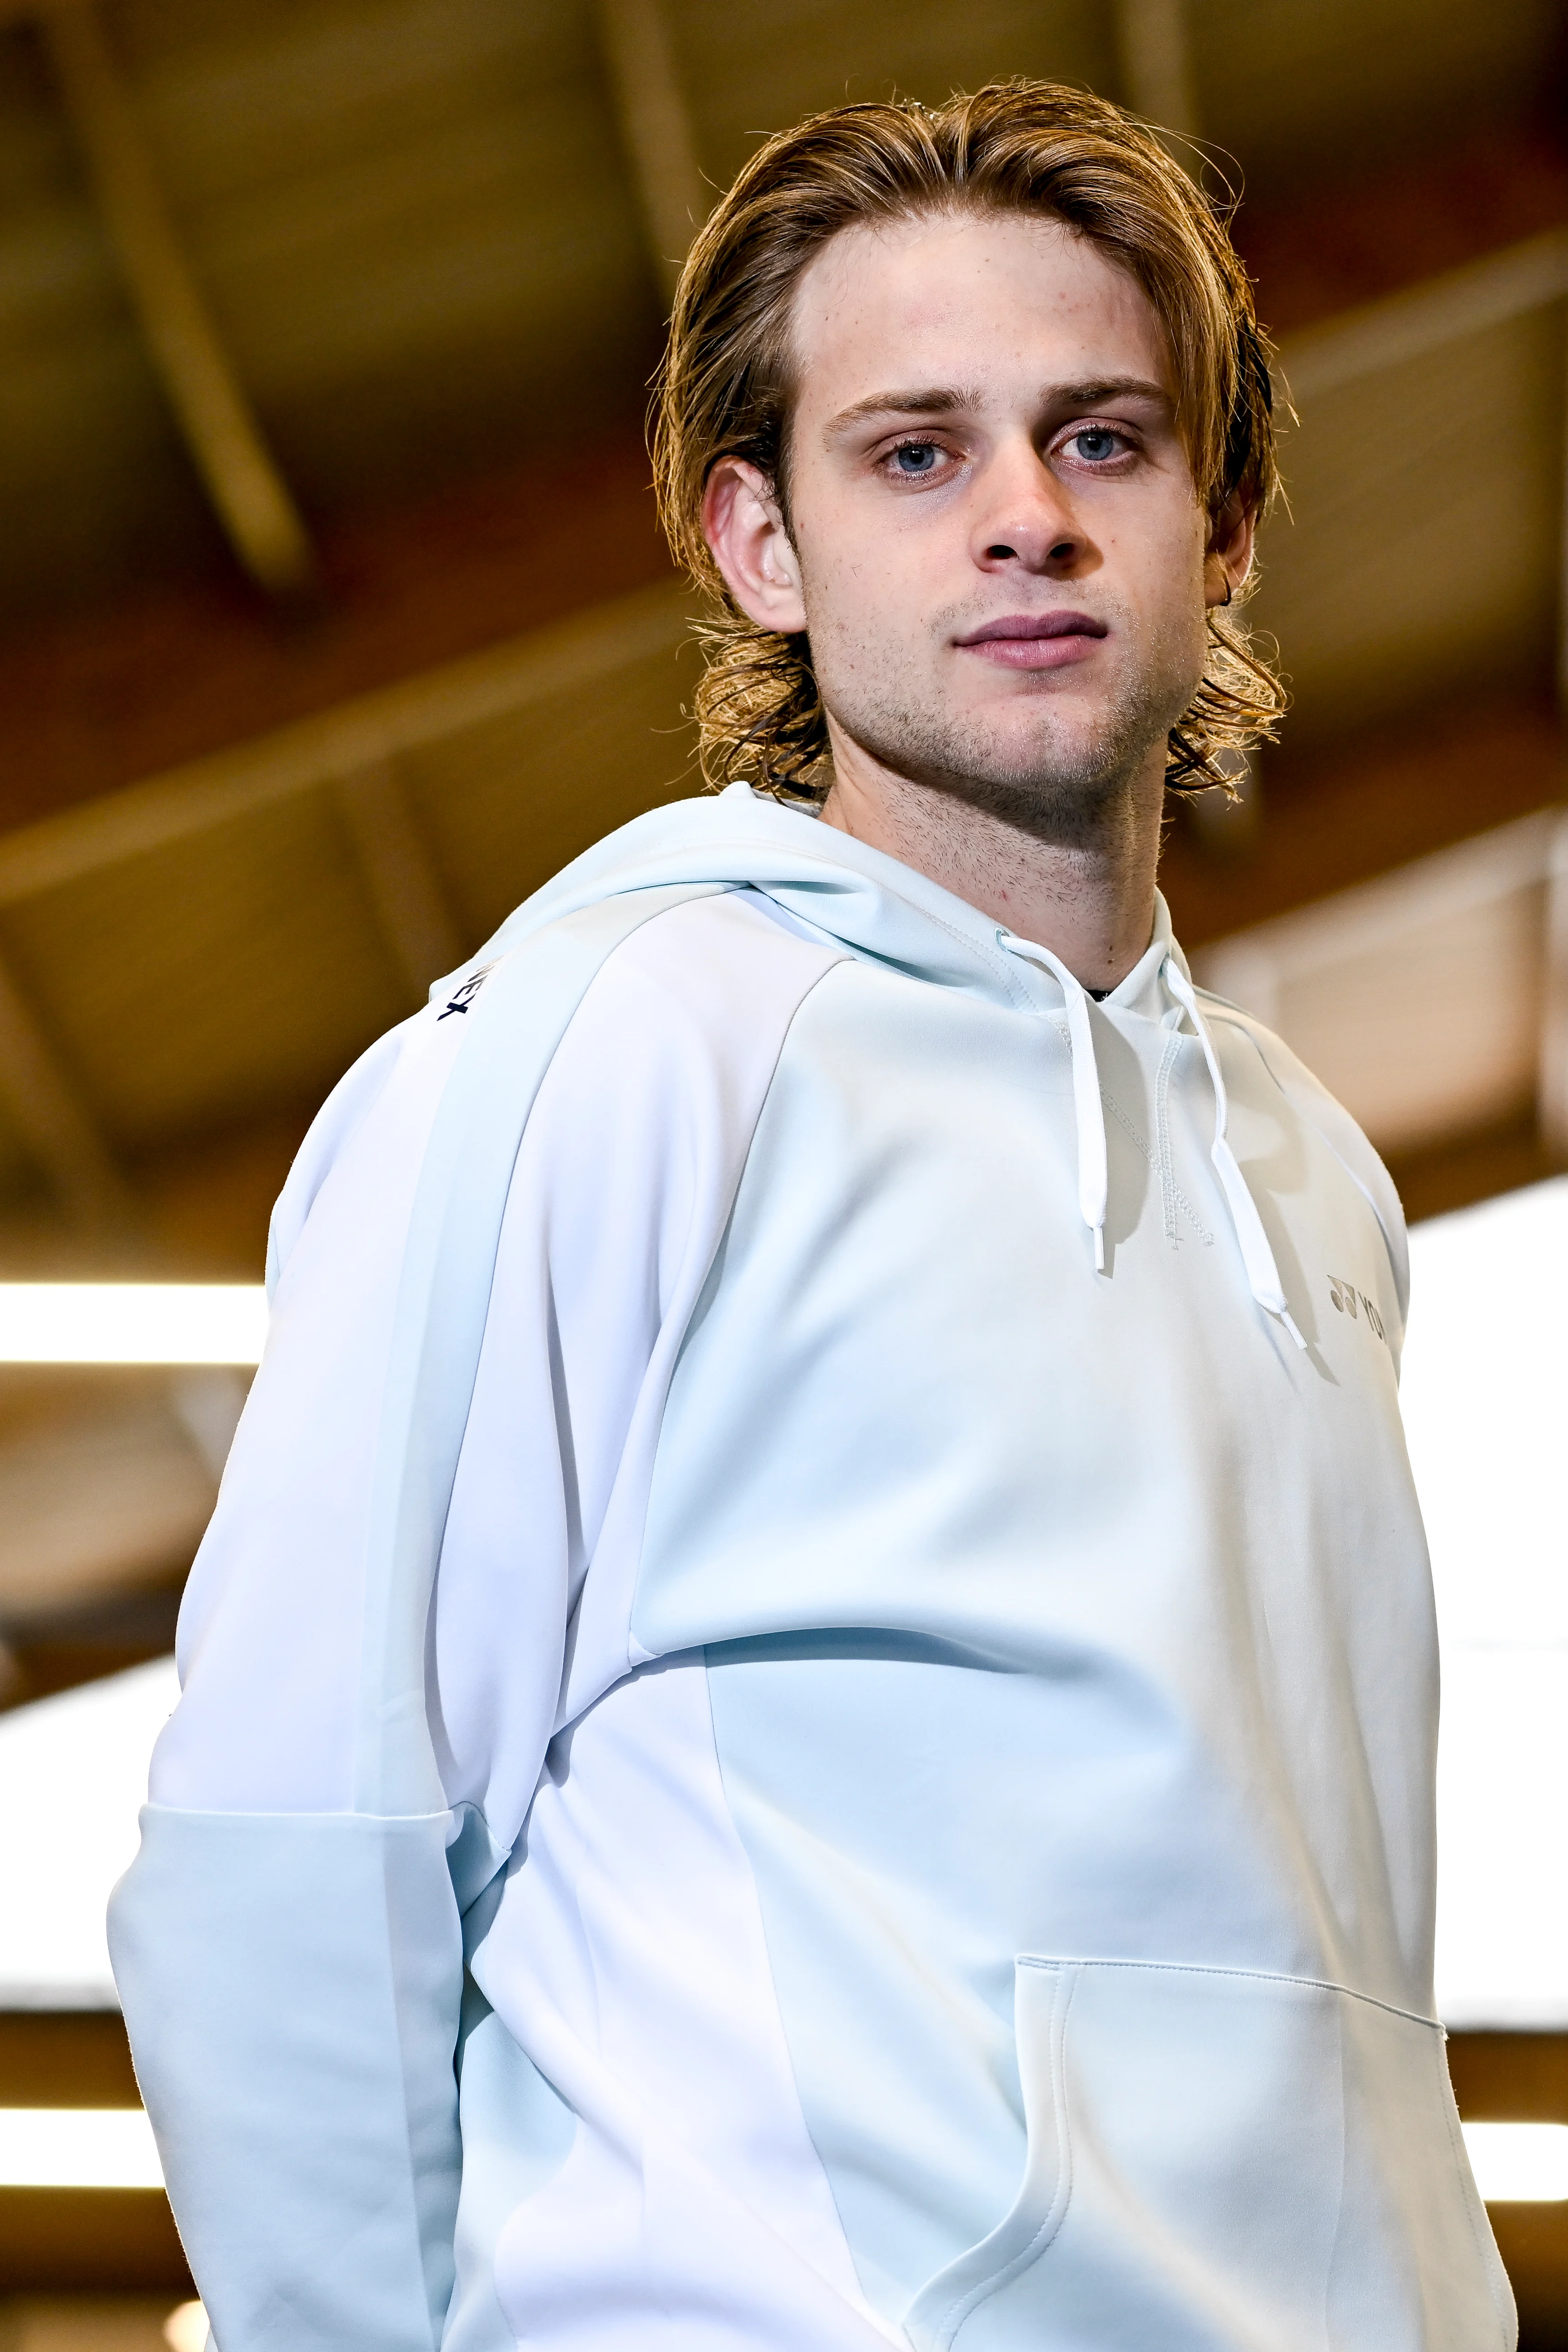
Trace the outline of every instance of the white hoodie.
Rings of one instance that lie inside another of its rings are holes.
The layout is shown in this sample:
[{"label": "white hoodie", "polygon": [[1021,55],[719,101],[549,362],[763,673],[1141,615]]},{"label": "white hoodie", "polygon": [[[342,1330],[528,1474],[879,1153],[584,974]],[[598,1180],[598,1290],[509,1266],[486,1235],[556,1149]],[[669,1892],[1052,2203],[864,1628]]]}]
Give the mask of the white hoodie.
[{"label": "white hoodie", "polygon": [[1396,1410],[1405,1239],[1393,1187],[1356,1128],[1271,1035],[1192,986],[1162,905],[1148,953],[1100,1004],[1056,961],[888,857],[741,789],[641,818],[570,867],[347,1077],[316,1123],[274,1218],[272,1334],[181,1618],[182,1701],[157,1748],[141,1852],[111,1913],[117,1975],[177,2215],[221,2352],[1500,2352],[1514,2341],[1510,2298],[1462,2151],[1431,1994],[1435,1644],[1426,1559]]}]

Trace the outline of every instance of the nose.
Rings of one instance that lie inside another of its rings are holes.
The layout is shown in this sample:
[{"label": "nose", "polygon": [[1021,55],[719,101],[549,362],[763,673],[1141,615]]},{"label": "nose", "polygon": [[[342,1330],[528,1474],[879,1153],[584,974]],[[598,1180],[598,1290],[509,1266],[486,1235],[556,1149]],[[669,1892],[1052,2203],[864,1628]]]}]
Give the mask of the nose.
[{"label": "nose", "polygon": [[1069,495],[1037,449],[1026,440],[998,452],[985,477],[974,524],[973,556],[979,569],[993,573],[1016,567],[1030,574],[1064,578],[1075,576],[1086,569],[1093,555],[1089,541]]}]

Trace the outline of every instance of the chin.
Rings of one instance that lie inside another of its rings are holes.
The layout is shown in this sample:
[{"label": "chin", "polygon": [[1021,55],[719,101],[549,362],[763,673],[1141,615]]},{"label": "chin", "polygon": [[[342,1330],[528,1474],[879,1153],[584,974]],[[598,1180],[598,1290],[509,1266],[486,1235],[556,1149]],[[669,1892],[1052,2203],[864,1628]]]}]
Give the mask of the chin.
[{"label": "chin", "polygon": [[1165,697],[1156,709],[1107,693],[1068,693],[1058,688],[1051,694],[1000,694],[966,708],[935,702],[925,708],[889,700],[860,709],[827,702],[839,728],[886,770],[912,782],[992,810],[1016,824],[1058,823],[1072,809],[1089,815],[1142,768],[1168,729]]},{"label": "chin", "polygon": [[986,780],[1002,788],[1057,790],[1072,781],[1125,772],[1131,749],[1108,713],[1100,712],[1071,718],[1054,712],[1050,726],[1001,727],[977,734],[967,765],[977,781]]}]

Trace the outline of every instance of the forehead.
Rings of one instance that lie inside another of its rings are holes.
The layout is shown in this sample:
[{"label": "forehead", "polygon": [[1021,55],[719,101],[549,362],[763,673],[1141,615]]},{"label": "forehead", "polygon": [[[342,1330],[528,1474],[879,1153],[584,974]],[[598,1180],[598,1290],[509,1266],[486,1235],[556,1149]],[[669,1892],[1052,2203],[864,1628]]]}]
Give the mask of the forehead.
[{"label": "forehead", "polygon": [[1028,215],[984,212],[928,216],[844,229],[814,258],[796,286],[790,319],[799,409],[829,414],[885,384],[977,383],[1005,395],[1012,388],[1136,375],[1170,383],[1166,341],[1152,305],[1131,276],[1059,221]]}]

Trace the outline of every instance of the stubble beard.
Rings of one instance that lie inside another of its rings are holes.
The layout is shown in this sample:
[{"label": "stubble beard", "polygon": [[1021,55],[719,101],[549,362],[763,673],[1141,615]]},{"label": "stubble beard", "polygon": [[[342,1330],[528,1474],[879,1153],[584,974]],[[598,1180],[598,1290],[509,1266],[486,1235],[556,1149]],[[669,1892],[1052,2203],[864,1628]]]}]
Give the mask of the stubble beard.
[{"label": "stubble beard", "polygon": [[1046,684],[1019,698],[1031,723],[1005,729],[909,696],[858,647],[855,659],[819,688],[838,729],[890,773],[935,793],[956,799],[1036,839],[1071,849],[1092,849],[1116,828],[1131,788],[1189,702],[1197,682],[1173,632],[1171,641],[1153,640],[1092,714],[1054,706],[1068,698]]}]

